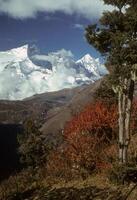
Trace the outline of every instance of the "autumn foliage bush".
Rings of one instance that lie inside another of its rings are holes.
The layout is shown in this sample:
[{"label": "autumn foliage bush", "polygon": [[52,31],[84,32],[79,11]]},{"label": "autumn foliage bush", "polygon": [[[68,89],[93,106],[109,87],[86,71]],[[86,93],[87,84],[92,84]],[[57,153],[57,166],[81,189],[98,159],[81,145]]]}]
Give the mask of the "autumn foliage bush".
[{"label": "autumn foliage bush", "polygon": [[103,138],[109,140],[113,137],[115,137],[116,130],[117,126],[117,122],[118,116],[117,111],[117,107],[115,104],[113,105],[108,104],[100,101],[94,104],[92,104],[88,106],[78,115],[74,117],[71,121],[66,124],[64,131],[64,136],[68,139],[69,137],[70,139],[72,135],[77,134],[83,132],[87,132],[92,134],[93,135],[94,135],[102,140]]},{"label": "autumn foliage bush", "polygon": [[[64,143],[54,152],[50,155],[48,164],[47,165],[48,172],[57,176],[61,177],[65,176],[70,177],[74,174],[86,172],[91,173],[95,170],[97,171],[108,168],[107,169],[112,167],[112,163],[116,160],[118,149],[117,143],[118,121],[118,116],[117,105],[99,101],[87,106],[81,113],[73,117],[72,120],[67,123],[64,129]],[[136,115],[137,111],[137,101],[135,101],[133,106],[132,121],[131,128],[134,133],[137,129],[137,119]]]},{"label": "autumn foliage bush", "polygon": [[70,140],[65,143],[65,148],[64,145],[62,146],[56,151],[51,154],[49,160],[47,167],[50,174],[60,177],[69,177],[73,175],[73,176],[82,172],[84,172],[81,170],[85,170],[85,172],[89,172],[90,173],[94,170],[104,162],[102,158],[103,158],[103,154],[101,151],[101,143],[96,139],[95,138],[88,135],[84,135],[78,134],[80,135],[75,136]]},{"label": "autumn foliage bush", "polygon": [[81,113],[74,117],[71,121],[66,124],[64,131],[64,144],[61,146],[54,152],[50,155],[48,164],[47,165],[48,172],[57,176],[61,176],[66,175],[70,176],[70,174],[75,173],[87,172],[90,173],[94,170],[98,170],[101,168],[105,168],[108,164],[104,159],[105,153],[104,155],[104,150],[116,136],[117,120],[117,109],[115,105],[111,105],[100,102],[97,102],[86,107]]}]

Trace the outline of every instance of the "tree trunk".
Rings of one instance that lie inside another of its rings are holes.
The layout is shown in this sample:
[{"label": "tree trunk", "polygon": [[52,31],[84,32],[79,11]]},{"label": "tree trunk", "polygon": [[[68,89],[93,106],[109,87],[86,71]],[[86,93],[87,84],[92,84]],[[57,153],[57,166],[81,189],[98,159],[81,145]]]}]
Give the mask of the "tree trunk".
[{"label": "tree trunk", "polygon": [[130,140],[130,129],[131,113],[133,97],[134,89],[134,80],[130,79],[129,80],[125,79],[124,82],[123,89],[119,90],[118,100],[119,108],[118,106],[119,112],[119,160],[120,164],[126,164],[128,161],[128,148]]},{"label": "tree trunk", "polygon": [[123,100],[122,92],[120,90],[119,92],[118,101],[119,109],[118,107],[119,111],[119,162],[122,163],[123,163],[123,152],[124,138],[124,124],[123,111],[122,106],[123,108],[122,104]]},{"label": "tree trunk", "polygon": [[125,134],[124,149],[124,153],[123,157],[124,155],[123,159],[124,163],[127,163],[128,161],[128,156],[126,155],[128,155],[127,151],[128,153],[128,148],[130,140],[130,126],[131,116],[132,104],[133,100],[134,88],[134,84],[135,86],[134,79],[133,81],[132,79],[128,81],[128,86],[127,101],[126,109],[125,124]]}]

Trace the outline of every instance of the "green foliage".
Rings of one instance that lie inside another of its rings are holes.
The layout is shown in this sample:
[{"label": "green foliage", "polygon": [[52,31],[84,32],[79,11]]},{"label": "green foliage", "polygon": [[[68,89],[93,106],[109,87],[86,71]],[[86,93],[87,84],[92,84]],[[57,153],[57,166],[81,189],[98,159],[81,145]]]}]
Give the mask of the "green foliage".
[{"label": "green foliage", "polygon": [[110,171],[109,170],[108,176],[110,181],[115,184],[123,184],[128,183],[128,184],[132,182],[137,183],[137,170],[136,165],[135,167],[132,163],[127,166],[128,165],[121,165],[117,163],[116,163]]},{"label": "green foliage", "polygon": [[126,169],[125,170],[125,166],[121,165],[120,166],[117,162],[117,164],[113,166],[113,168],[109,170],[108,177],[111,182],[115,184],[123,184],[123,176],[125,175],[123,175]]},{"label": "green foliage", "polygon": [[95,92],[94,96],[95,100],[99,101],[98,100],[105,102],[112,103],[112,104],[116,103],[117,99],[116,101],[116,96],[112,88],[110,76],[109,75],[103,79],[100,86]]},{"label": "green foliage", "polygon": [[104,12],[100,20],[100,25],[91,25],[86,28],[86,37],[88,42],[92,45],[99,51],[106,56],[106,66],[110,72],[111,82],[112,88],[118,96],[118,100],[119,128],[119,161],[122,163],[127,163],[128,151],[124,151],[124,147],[128,149],[130,141],[131,117],[134,89],[136,79],[137,75],[137,52],[136,54],[137,46],[137,3],[133,0],[103,0],[105,4],[113,6],[113,10],[111,11]]},{"label": "green foliage", "polygon": [[131,77],[131,71],[135,70],[134,69],[134,66],[137,62],[137,56],[136,52],[137,46],[137,11],[136,13],[137,7],[137,3],[133,0],[104,0],[104,3],[107,4],[114,6],[114,7],[113,11],[108,11],[103,13],[103,15],[100,20],[100,24],[98,25],[90,25],[86,28],[86,32],[85,35],[87,40],[89,44],[93,45],[96,49],[107,56],[107,60],[106,65],[109,71],[110,71],[114,81],[113,86],[114,84],[119,85],[124,83],[118,78],[122,76],[122,79]]},{"label": "green foliage", "polygon": [[120,9],[124,6],[130,1],[127,0],[104,0],[105,5],[106,4],[115,6],[119,8]]},{"label": "green foliage", "polygon": [[46,163],[47,159],[47,157],[49,153],[52,148],[52,145],[48,144],[46,144],[43,136],[39,130],[39,127],[35,124],[33,120],[29,119],[31,120],[27,120],[24,124],[24,133],[20,136],[18,142],[19,140],[19,152],[21,157],[20,161],[28,166],[30,166],[35,167]]}]

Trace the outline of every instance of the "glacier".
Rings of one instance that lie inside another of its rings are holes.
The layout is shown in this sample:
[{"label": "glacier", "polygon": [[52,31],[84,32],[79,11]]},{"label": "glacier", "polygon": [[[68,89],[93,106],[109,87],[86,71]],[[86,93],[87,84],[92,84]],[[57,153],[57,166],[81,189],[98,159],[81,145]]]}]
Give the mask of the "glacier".
[{"label": "glacier", "polygon": [[34,48],[29,47],[29,45],[26,45],[6,51],[0,52],[0,99],[7,100],[21,100],[25,98],[29,97],[35,94],[40,94],[40,93],[56,91],[66,88],[70,88],[86,84],[92,83],[99,79],[103,76],[108,73],[107,69],[101,63],[98,58],[96,59],[87,54],[83,57],[77,61],[74,60],[74,56],[71,52],[64,49],[60,50],[56,52],[52,52],[46,55],[42,55]]}]

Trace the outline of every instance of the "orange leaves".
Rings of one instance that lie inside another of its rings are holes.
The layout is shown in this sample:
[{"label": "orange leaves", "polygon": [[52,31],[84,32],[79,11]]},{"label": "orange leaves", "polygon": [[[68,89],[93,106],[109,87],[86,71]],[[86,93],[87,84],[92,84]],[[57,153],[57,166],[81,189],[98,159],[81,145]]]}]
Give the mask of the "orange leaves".
[{"label": "orange leaves", "polygon": [[[118,116],[117,105],[111,105],[107,103],[99,101],[93,104],[87,106],[81,113],[74,117],[71,121],[66,124],[64,131],[64,143],[54,152],[50,155],[48,165],[47,165],[52,174],[56,173],[54,174],[61,176],[66,176],[70,177],[73,173],[80,172],[84,169],[88,172],[92,172],[94,170],[98,170],[107,169],[111,167],[113,162],[116,158],[117,152],[116,138],[118,122]],[[137,131],[137,101],[135,101],[133,106],[132,121],[131,126],[132,124],[132,130]]]},{"label": "orange leaves", "polygon": [[[92,154],[96,147],[97,143],[97,141],[93,137],[86,135],[79,134],[77,135],[73,136],[75,137],[70,138],[67,140],[68,144],[67,151],[68,156],[71,160],[72,161],[77,163],[78,164],[87,162],[89,157],[92,157]],[[94,152],[94,158],[96,153],[97,152]]]},{"label": "orange leaves", "polygon": [[83,133],[75,135],[74,136],[70,138],[61,146],[54,152],[50,155],[48,164],[47,165],[48,173],[53,174],[59,177],[63,177],[74,176],[77,174],[80,174],[83,169],[87,172],[91,173],[94,170],[98,169],[106,164],[103,159],[104,159],[104,157],[102,149],[102,145],[98,139],[93,136],[91,136],[87,134],[81,134]]},{"label": "orange leaves", "polygon": [[107,163],[104,159],[105,155],[103,150],[109,145],[108,141],[112,140],[112,136],[116,127],[117,121],[117,110],[115,105],[109,105],[101,102],[97,102],[86,107],[80,114],[75,117],[69,122],[66,125],[64,132],[64,144],[55,152],[53,154],[50,158],[50,162],[48,164],[49,169],[54,173],[55,172],[60,174],[64,172],[65,175],[70,169],[71,173],[74,170],[79,171],[83,169],[91,173],[95,169],[106,168]]},{"label": "orange leaves", "polygon": [[96,169],[101,167],[102,168],[106,166],[107,164],[104,160],[105,157],[104,150],[110,143],[115,136],[116,139],[116,134],[115,130],[117,126],[118,113],[117,112],[117,107],[116,105],[112,105],[102,102],[97,102],[94,104],[88,105],[80,114],[75,117],[69,122],[67,123],[65,128],[64,131],[64,137],[67,142],[68,146],[67,147],[67,156],[76,166],[83,167],[88,170],[91,170]]},{"label": "orange leaves", "polygon": [[116,105],[112,105],[106,104],[102,102],[97,102],[97,103],[87,106],[80,114],[75,117],[69,122],[67,123],[65,128],[64,130],[64,134],[66,138],[71,137],[74,133],[74,135],[81,132],[86,132],[99,135],[101,138],[101,136],[103,137],[105,133],[113,132],[117,125],[117,120],[118,118]]},{"label": "orange leaves", "polygon": [[65,177],[69,177],[70,175],[71,168],[69,159],[66,157],[67,155],[65,151],[64,153],[60,147],[58,150],[54,151],[50,154],[49,159],[47,165],[47,169],[48,175],[58,177],[60,178]]}]

